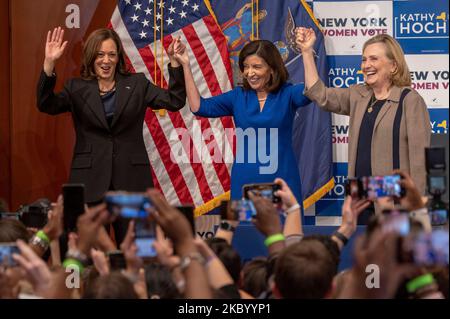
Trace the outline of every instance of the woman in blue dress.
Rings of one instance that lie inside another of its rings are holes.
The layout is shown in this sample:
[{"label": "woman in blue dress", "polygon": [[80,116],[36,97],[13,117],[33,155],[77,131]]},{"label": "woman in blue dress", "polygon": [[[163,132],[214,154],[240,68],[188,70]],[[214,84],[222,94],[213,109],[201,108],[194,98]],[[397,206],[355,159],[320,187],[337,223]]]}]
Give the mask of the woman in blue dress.
[{"label": "woman in blue dress", "polygon": [[242,199],[242,188],[243,184],[274,182],[275,178],[279,177],[285,180],[300,203],[302,199],[300,178],[292,146],[292,127],[295,113],[297,108],[305,106],[311,102],[303,94],[304,84],[293,85],[286,83],[289,75],[278,50],[272,42],[265,40],[257,40],[249,43],[241,51],[239,57],[239,66],[243,76],[243,85],[223,94],[209,98],[202,98],[199,93],[194,81],[187,52],[181,43],[175,45],[175,57],[183,67],[189,104],[192,112],[196,115],[204,117],[212,117],[233,116],[236,129],[236,154],[232,168],[231,177],[231,199]]}]

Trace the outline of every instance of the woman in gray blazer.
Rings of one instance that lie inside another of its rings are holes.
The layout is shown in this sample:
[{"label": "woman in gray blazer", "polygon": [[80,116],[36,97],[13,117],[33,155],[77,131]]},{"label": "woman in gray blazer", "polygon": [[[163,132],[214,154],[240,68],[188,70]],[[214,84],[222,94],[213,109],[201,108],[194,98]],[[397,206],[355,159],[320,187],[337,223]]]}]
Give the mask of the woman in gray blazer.
[{"label": "woman in gray blazer", "polygon": [[410,174],[420,191],[424,194],[426,181],[425,157],[425,147],[429,147],[431,130],[428,110],[423,98],[415,91],[411,89],[411,81],[409,69],[406,63],[402,49],[396,40],[387,34],[378,35],[368,40],[363,47],[361,69],[364,75],[365,84],[355,85],[348,88],[327,88],[319,78],[314,59],[313,48],[316,38],[313,29],[297,28],[296,33],[296,42],[302,52],[305,70],[306,96],[317,103],[323,109],[335,113],[349,116],[348,176],[353,177],[388,175],[395,169],[400,169]]}]

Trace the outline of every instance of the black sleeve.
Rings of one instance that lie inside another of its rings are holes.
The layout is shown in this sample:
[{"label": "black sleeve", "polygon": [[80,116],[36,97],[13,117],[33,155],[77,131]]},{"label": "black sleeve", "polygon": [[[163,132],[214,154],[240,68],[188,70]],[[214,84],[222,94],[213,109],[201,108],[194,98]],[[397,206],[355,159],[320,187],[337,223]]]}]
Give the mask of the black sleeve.
[{"label": "black sleeve", "polygon": [[71,102],[69,97],[68,88],[70,85],[70,81],[66,84],[64,89],[61,93],[55,94],[54,90],[56,83],[56,76],[47,76],[45,72],[41,71],[40,77],[38,82],[37,91],[37,104],[39,111],[49,114],[53,115],[71,111]]},{"label": "black sleeve", "polygon": [[181,66],[176,68],[171,67],[169,63],[168,69],[170,78],[169,79],[169,83],[168,90],[158,87],[153,84],[147,80],[146,94],[145,97],[147,105],[153,109],[166,109],[170,111],[177,111],[184,107],[186,103],[186,93],[183,69]]}]

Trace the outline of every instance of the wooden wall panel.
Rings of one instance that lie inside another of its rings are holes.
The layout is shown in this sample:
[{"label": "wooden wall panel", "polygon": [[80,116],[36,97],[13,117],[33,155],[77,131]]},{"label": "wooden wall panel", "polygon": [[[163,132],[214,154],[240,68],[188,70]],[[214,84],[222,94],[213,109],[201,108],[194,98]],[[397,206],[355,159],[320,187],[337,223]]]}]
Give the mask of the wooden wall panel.
[{"label": "wooden wall panel", "polygon": [[39,198],[46,197],[54,200],[60,192],[61,186],[67,180],[75,137],[70,113],[54,116],[47,115],[39,112],[36,106],[36,84],[42,68],[45,42],[47,31],[57,26],[64,26],[67,17],[66,8],[69,4],[75,4],[80,7],[80,29],[66,29],[65,39],[70,41],[66,51],[56,65],[56,71],[58,75],[57,90],[62,88],[63,83],[70,77],[78,76],[79,70],[82,42],[92,30],[106,26],[111,18],[116,2],[115,0],[42,0],[37,1],[21,0],[12,0],[11,5],[11,85],[11,208],[15,210],[20,204],[29,203]]},{"label": "wooden wall panel", "polygon": [[[0,200],[4,206],[10,206],[11,194],[10,188],[11,186],[10,157],[11,153],[10,136],[10,69],[10,50],[9,5],[9,1],[0,1],[0,65],[2,65],[2,72],[0,72]],[[6,211],[9,207],[3,207]]]}]

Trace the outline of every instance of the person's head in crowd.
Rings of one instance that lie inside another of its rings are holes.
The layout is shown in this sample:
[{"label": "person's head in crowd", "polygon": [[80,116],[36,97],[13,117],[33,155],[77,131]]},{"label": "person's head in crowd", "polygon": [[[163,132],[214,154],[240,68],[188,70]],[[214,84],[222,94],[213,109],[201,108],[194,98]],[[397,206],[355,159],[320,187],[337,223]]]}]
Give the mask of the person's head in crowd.
[{"label": "person's head in crowd", "polygon": [[372,87],[376,87],[380,88],[385,86],[410,87],[411,85],[411,76],[405,59],[403,50],[397,41],[392,36],[385,34],[381,34],[373,37],[366,41],[363,46],[362,61],[361,67],[366,84]]},{"label": "person's head in crowd", "polygon": [[268,260],[266,257],[257,257],[244,264],[241,273],[241,289],[248,293],[256,298],[266,291],[268,286],[268,278],[267,274]]},{"label": "person's head in crowd", "polygon": [[216,255],[223,264],[229,273],[233,280],[235,284],[239,283],[241,268],[241,259],[239,255],[233,247],[227,243],[225,239],[219,238],[211,238],[206,241],[208,245]]},{"label": "person's head in crowd", "polygon": [[277,48],[271,41],[265,40],[255,40],[244,46],[239,55],[239,68],[243,75],[243,85],[245,89],[251,89],[257,91],[265,91],[269,93],[277,91],[288,80],[289,75],[282,58]]},{"label": "person's head in crowd", "polygon": [[11,219],[0,219],[0,242],[14,242],[20,239],[26,242],[28,242],[31,236],[29,232],[23,223],[17,220]]},{"label": "person's head in crowd", "polygon": [[316,234],[312,234],[314,235],[309,235],[304,237],[301,241],[307,241],[316,240],[321,242],[327,249],[331,255],[332,256],[336,271],[336,275],[337,274],[338,268],[340,261],[340,252],[339,248],[337,244],[330,236],[326,235]]},{"label": "person's head in crowd", "polygon": [[276,262],[274,278],[274,282],[273,293],[275,297],[286,299],[318,299],[325,298],[331,291],[333,278],[336,273],[335,261],[329,251],[322,242],[315,240],[304,241],[286,247],[280,254]]},{"label": "person's head in crowd", "polygon": [[153,262],[152,262],[145,265],[145,274],[148,297],[150,299],[176,299],[181,297],[181,296],[173,279],[170,271],[166,266]]},{"label": "person's head in crowd", "polygon": [[87,286],[83,296],[84,299],[139,299],[130,280],[118,272],[112,272],[110,274],[96,278],[93,283]]}]

